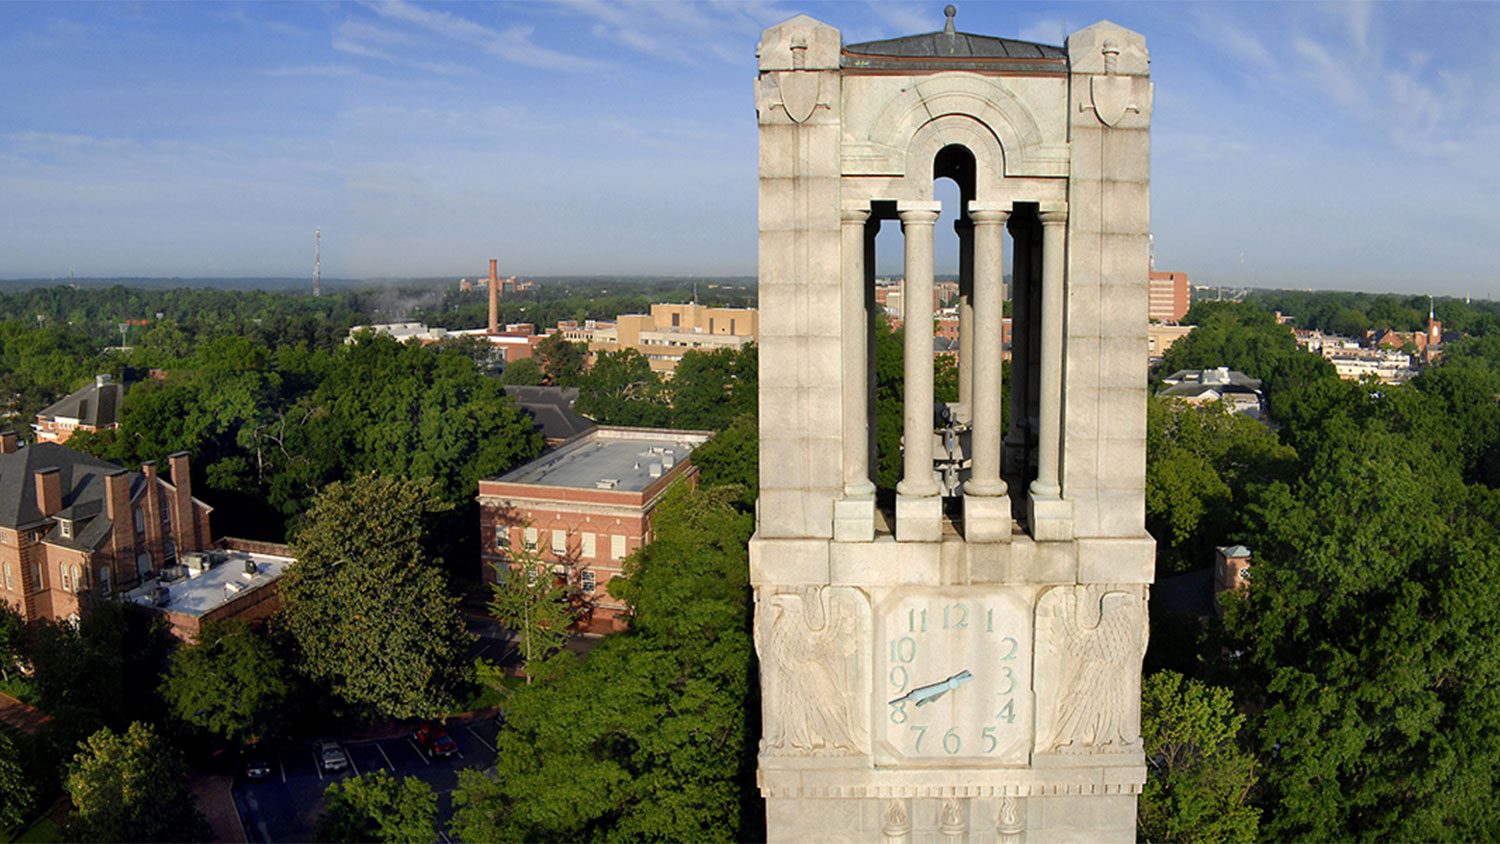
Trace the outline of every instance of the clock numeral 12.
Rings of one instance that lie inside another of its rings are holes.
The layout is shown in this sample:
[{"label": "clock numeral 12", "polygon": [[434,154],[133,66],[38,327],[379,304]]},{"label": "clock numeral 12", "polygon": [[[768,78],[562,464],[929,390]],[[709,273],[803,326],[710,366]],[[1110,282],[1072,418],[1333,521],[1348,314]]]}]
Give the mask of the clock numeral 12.
[{"label": "clock numeral 12", "polygon": [[965,604],[954,604],[944,606],[943,617],[943,629],[962,629],[968,627],[969,610]]}]

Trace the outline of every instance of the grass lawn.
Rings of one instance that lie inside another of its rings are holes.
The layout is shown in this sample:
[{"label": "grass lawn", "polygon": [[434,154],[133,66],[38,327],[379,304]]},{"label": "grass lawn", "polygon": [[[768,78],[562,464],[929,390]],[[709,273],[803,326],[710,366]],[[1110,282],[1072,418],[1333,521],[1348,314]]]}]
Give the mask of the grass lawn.
[{"label": "grass lawn", "polygon": [[42,817],[28,827],[17,837],[9,839],[17,844],[23,844],[27,842],[61,842],[65,840],[60,827],[47,817]]}]

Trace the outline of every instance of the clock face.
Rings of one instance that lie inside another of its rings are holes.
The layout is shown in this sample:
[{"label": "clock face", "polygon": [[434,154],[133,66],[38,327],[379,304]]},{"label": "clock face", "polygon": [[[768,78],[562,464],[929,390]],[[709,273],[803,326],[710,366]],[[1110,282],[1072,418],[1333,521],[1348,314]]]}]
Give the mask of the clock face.
[{"label": "clock face", "polygon": [[970,586],[926,589],[904,589],[885,598],[877,611],[875,637],[875,695],[874,708],[877,764],[933,766],[1028,764],[1033,732],[1031,663],[1032,657],[1030,593],[1022,590]]}]

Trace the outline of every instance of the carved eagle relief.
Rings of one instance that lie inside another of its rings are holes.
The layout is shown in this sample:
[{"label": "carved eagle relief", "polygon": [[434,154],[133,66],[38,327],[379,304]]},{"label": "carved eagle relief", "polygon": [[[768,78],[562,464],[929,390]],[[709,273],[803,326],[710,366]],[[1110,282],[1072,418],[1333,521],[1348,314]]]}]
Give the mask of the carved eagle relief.
[{"label": "carved eagle relief", "polygon": [[1038,636],[1046,641],[1047,659],[1054,677],[1054,708],[1047,740],[1039,746],[1045,751],[1068,753],[1123,752],[1139,748],[1138,680],[1145,639],[1145,617],[1140,596],[1130,591],[1099,591],[1097,587],[1078,587],[1052,589],[1038,606]]}]

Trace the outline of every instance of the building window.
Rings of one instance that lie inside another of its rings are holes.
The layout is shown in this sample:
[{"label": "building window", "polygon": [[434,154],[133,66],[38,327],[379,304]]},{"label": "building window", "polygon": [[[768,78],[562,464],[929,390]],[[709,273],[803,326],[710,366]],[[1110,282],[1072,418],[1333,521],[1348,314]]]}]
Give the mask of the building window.
[{"label": "building window", "polygon": [[67,592],[72,592],[72,583],[69,575],[67,566],[64,564],[59,564],[60,583],[62,591]]},{"label": "building window", "polygon": [[527,551],[535,551],[537,548],[538,533],[536,528],[532,527],[528,527],[524,529],[524,545]]},{"label": "building window", "polygon": [[553,529],[551,532],[551,548],[554,555],[560,556],[565,556],[567,552],[567,538],[565,530]]},{"label": "building window", "polygon": [[72,538],[73,534],[73,524],[71,520],[67,519],[60,519],[58,523],[62,538]]},{"label": "building window", "polygon": [[509,528],[505,526],[497,526],[495,530],[495,547],[499,550],[508,550],[510,546],[510,541]]},{"label": "building window", "polygon": [[98,570],[98,575],[97,579],[100,594],[105,595],[109,595],[111,591],[110,578],[110,572],[108,566],[100,566]]},{"label": "building window", "polygon": [[593,559],[596,555],[597,551],[596,544],[596,535],[591,532],[583,532],[581,540],[581,556],[585,559]]},{"label": "building window", "polygon": [[626,555],[626,537],[621,535],[611,536],[611,559],[616,560],[623,560]]},{"label": "building window", "polygon": [[4,564],[4,584],[7,591],[14,591],[13,570],[9,562]]},{"label": "building window", "polygon": [[134,517],[135,529],[137,533],[144,533],[145,529],[145,518],[143,510],[139,507],[134,508]]},{"label": "building window", "polygon": [[38,591],[43,588],[42,567],[41,562],[33,562],[33,590]]},{"label": "building window", "polygon": [[82,581],[82,569],[77,565],[71,566],[71,574],[75,591],[81,591],[86,589],[86,585]]},{"label": "building window", "polygon": [[596,588],[596,577],[594,572],[590,570],[584,570],[580,572],[580,584],[583,591],[587,593],[593,593]]}]

